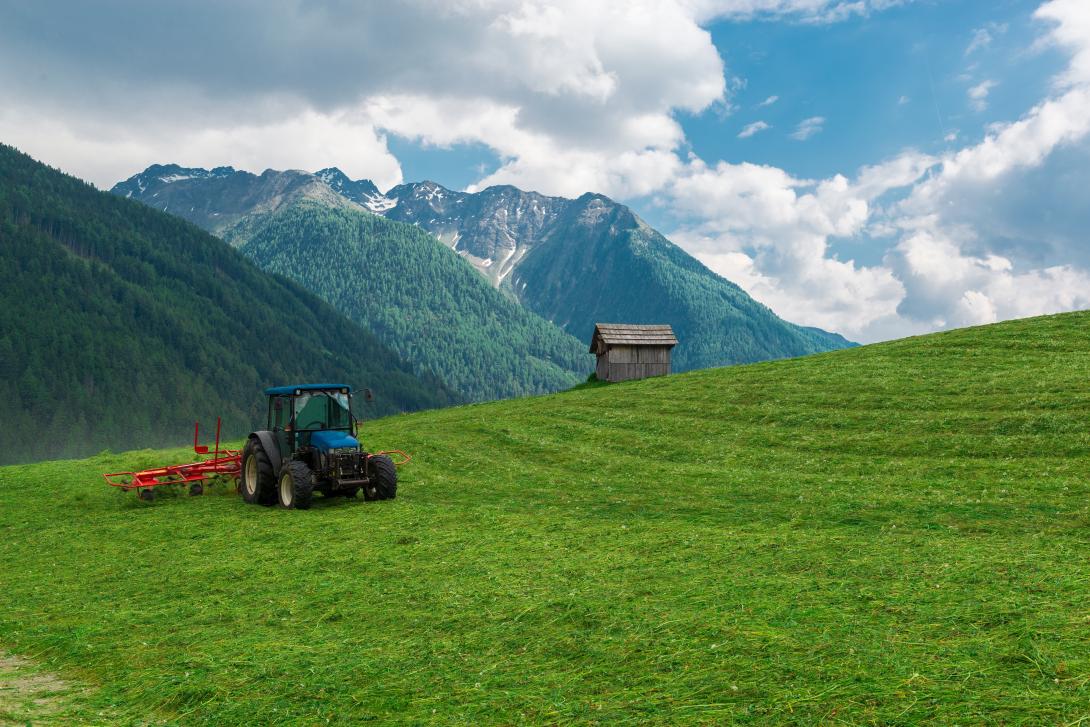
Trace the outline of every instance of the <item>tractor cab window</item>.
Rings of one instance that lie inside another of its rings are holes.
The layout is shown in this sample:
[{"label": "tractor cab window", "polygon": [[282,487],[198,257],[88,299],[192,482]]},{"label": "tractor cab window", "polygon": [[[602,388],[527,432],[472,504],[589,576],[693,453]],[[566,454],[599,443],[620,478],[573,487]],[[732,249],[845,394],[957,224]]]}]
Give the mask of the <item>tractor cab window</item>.
[{"label": "tractor cab window", "polygon": [[290,398],[281,396],[271,397],[270,406],[270,420],[271,428],[276,429],[284,429],[290,424],[291,414],[291,402]]},{"label": "tractor cab window", "polygon": [[349,429],[351,425],[348,395],[340,392],[314,391],[316,392],[305,392],[296,398],[295,407],[296,412],[295,427],[296,431],[331,429]]}]

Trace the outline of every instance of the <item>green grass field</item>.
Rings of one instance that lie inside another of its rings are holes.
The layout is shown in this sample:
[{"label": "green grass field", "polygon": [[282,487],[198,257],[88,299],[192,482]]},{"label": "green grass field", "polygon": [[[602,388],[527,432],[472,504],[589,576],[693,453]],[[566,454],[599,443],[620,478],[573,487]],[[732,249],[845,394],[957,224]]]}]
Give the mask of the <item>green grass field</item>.
[{"label": "green grass field", "polygon": [[423,724],[553,723],[770,724],[1090,724],[1090,314],[1070,314],[947,333],[804,358],[383,419],[366,425],[366,444],[410,450],[397,501],[320,501],[308,512],[249,507],[224,487],[204,498],[164,497],[149,505],[104,485],[98,473],[185,457],[184,449],[0,468],[0,646],[90,688],[67,713],[75,721],[223,724],[405,722]]}]

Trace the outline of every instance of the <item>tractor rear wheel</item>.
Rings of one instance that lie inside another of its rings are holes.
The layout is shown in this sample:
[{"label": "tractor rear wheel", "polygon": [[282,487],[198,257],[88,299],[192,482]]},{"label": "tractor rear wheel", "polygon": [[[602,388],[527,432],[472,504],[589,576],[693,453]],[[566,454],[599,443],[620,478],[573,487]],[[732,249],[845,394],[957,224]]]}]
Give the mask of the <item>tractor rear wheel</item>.
[{"label": "tractor rear wheel", "polygon": [[313,483],[310,468],[303,462],[294,460],[284,464],[279,482],[278,493],[280,506],[289,509],[309,509],[312,503],[313,491]]},{"label": "tractor rear wheel", "polygon": [[365,500],[379,500],[392,499],[396,497],[397,483],[397,472],[394,463],[388,456],[382,455],[371,456],[368,462],[370,473],[370,483],[364,488]]},{"label": "tractor rear wheel", "polygon": [[276,480],[272,465],[267,454],[256,438],[252,438],[247,441],[244,449],[239,488],[243,498],[248,504],[272,504],[276,498]]}]

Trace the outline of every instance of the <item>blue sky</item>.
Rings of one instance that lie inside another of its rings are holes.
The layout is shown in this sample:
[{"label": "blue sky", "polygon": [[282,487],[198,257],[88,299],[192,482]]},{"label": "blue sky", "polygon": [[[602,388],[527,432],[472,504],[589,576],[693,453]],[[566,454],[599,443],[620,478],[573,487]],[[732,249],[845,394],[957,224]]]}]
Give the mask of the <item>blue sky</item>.
[{"label": "blue sky", "polygon": [[500,167],[500,159],[488,146],[481,142],[452,144],[442,147],[392,135],[388,139],[389,148],[401,163],[404,177],[407,181],[433,181],[452,189],[462,189]]},{"label": "blue sky", "polygon": [[[960,139],[979,139],[989,121],[1015,118],[1040,99],[1048,78],[1062,68],[1065,60],[1057,52],[1027,53],[1038,34],[1030,18],[1039,3],[950,0],[943,2],[909,4],[841,23],[827,25],[763,22],[720,22],[711,26],[713,40],[725,58],[729,71],[744,80],[745,86],[733,96],[737,111],[723,121],[710,112],[682,119],[686,134],[695,152],[704,158],[755,159],[787,169],[801,176],[819,178],[854,169],[891,156],[910,146],[933,154],[956,145],[943,139],[948,133],[960,130]],[[989,108],[983,113],[970,108],[966,89],[988,78],[1002,79],[989,95]],[[801,120],[817,116],[826,118],[822,132],[806,144],[788,137]],[[966,56],[965,52],[978,28],[1005,27],[1006,31],[990,31],[991,42]],[[744,125],[758,120],[769,122],[772,128],[747,139],[735,138]],[[757,108],[770,96],[779,96],[772,106]]]},{"label": "blue sky", "polygon": [[0,5],[0,139],[104,188],[156,162],[250,169],[340,167],[351,176],[372,178],[382,189],[422,178],[468,190],[501,183],[569,198],[592,190],[625,202],[686,250],[786,318],[867,341],[1090,306],[1090,247],[1086,243],[1090,179],[1090,3],[1085,0],[636,0],[588,3],[581,0],[490,0],[478,3],[391,2],[382,4],[267,0],[163,2],[109,0],[91,12],[61,0]]}]

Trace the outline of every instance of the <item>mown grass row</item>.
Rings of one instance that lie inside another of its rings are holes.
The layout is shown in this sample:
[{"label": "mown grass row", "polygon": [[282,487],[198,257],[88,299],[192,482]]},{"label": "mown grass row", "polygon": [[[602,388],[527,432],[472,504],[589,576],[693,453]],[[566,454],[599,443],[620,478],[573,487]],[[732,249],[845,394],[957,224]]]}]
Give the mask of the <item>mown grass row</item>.
[{"label": "mown grass row", "polygon": [[148,717],[185,724],[352,723],[368,720],[426,723],[691,723],[1066,724],[1090,717],[1090,521],[1087,447],[1090,442],[1090,315],[1071,314],[948,333],[811,357],[384,419],[367,424],[366,444],[412,451],[395,502],[329,501],[303,513],[250,507],[225,490],[200,498],[163,498],[148,506],[104,486],[97,472],[157,463],[186,451],[132,453],[0,469],[0,644],[95,687],[84,708],[136,722]]}]

